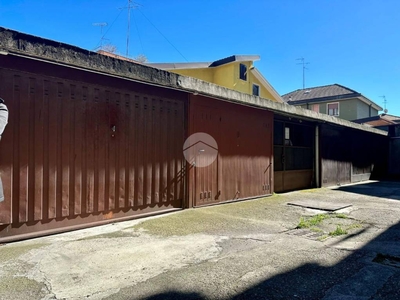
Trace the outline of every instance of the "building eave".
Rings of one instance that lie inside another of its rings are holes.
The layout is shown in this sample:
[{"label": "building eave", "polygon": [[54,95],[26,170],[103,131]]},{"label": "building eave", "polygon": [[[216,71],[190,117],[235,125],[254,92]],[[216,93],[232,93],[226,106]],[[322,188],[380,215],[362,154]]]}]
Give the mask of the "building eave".
[{"label": "building eave", "polygon": [[210,65],[210,67],[215,67],[230,63],[235,62],[244,62],[251,61],[251,62],[255,61],[260,60],[260,56],[258,55],[233,55],[228,57],[212,62]]},{"label": "building eave", "polygon": [[324,103],[338,101],[344,101],[353,99],[357,99],[372,107],[376,110],[380,111],[384,109],[378,105],[361,94],[359,93],[354,93],[352,94],[348,94],[335,96],[331,96],[318,98],[301,100],[287,101],[286,103],[290,104],[291,105],[298,105],[311,104]]},{"label": "building eave", "polygon": [[284,101],[277,91],[273,88],[273,87],[258,70],[258,69],[255,68],[251,70],[251,72],[255,77],[256,79],[260,81],[260,82],[275,98],[278,102],[283,103],[284,103]]}]

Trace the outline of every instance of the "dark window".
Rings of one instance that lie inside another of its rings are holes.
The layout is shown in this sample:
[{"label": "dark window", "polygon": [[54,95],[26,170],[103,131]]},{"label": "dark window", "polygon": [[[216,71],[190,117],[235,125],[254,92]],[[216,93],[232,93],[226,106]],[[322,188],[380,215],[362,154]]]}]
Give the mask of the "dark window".
[{"label": "dark window", "polygon": [[274,124],[274,145],[283,145],[284,137],[284,123],[279,121],[275,121]]},{"label": "dark window", "polygon": [[253,84],[252,93],[253,95],[258,96],[259,96],[259,86],[255,84]]},{"label": "dark window", "polygon": [[240,79],[245,80],[246,82],[247,78],[247,66],[243,64],[240,64]]}]

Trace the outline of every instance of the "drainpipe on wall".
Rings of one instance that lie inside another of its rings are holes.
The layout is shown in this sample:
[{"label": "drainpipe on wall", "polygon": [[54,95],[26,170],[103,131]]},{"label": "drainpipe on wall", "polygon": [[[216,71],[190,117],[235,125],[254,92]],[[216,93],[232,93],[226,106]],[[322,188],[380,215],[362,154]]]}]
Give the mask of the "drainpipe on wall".
[{"label": "drainpipe on wall", "polygon": [[320,157],[319,150],[319,127],[318,123],[315,127],[315,183],[317,188],[321,187],[320,186],[320,176],[319,159],[319,155]]}]

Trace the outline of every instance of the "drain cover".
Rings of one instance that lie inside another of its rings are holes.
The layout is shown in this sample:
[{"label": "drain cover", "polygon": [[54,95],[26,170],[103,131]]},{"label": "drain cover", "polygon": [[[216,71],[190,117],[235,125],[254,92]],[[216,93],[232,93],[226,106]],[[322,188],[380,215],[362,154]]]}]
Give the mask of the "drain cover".
[{"label": "drain cover", "polygon": [[315,209],[327,211],[335,211],[352,206],[352,204],[350,203],[337,203],[324,201],[306,200],[300,200],[296,201],[288,202],[287,205],[299,206],[301,207]]}]

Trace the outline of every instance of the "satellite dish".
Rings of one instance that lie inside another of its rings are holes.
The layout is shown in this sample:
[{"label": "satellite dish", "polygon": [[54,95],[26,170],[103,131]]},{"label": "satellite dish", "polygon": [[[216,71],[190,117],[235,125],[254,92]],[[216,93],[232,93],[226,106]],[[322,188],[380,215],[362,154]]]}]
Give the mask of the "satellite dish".
[{"label": "satellite dish", "polygon": [[387,114],[388,110],[389,109],[384,109],[384,113]]}]

